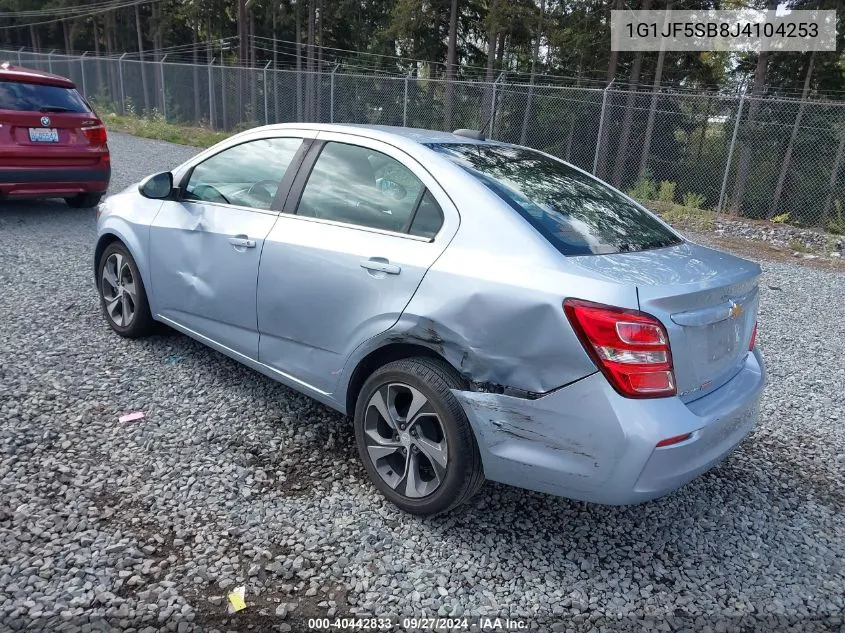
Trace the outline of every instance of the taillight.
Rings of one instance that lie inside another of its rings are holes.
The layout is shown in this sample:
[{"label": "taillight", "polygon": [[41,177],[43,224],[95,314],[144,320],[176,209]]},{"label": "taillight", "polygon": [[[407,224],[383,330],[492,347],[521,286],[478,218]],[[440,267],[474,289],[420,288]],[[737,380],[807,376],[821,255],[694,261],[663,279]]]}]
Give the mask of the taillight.
[{"label": "taillight", "polygon": [[757,326],[757,322],[755,321],[752,332],[749,345],[749,351],[753,351],[756,345]]},{"label": "taillight", "polygon": [[107,143],[107,135],[106,128],[102,125],[95,125],[97,126],[85,127],[82,128],[82,132],[91,145],[103,145]]},{"label": "taillight", "polygon": [[623,309],[575,299],[567,299],[563,306],[569,320],[585,348],[613,387],[623,396],[637,398],[662,397],[676,395],[676,388],[668,336],[664,327],[655,317],[638,311]]}]

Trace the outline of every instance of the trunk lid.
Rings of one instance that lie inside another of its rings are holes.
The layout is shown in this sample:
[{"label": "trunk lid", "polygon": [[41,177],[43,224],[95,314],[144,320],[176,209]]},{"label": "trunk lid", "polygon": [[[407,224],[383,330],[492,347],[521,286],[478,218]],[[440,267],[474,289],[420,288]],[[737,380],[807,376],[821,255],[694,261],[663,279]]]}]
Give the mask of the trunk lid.
[{"label": "trunk lid", "polygon": [[655,316],[662,322],[668,333],[679,397],[686,402],[696,399],[720,387],[740,371],[745,359],[759,307],[758,281],[762,269],[755,263],[690,242],[685,242],[676,246],[631,253],[570,257],[568,261],[596,275],[621,283],[636,285],[641,310]]}]

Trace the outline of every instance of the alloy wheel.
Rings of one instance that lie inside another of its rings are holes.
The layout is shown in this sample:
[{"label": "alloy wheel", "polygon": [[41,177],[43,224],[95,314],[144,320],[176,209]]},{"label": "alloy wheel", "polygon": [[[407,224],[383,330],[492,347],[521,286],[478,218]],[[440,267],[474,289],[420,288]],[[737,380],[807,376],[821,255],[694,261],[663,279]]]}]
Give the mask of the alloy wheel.
[{"label": "alloy wheel", "polygon": [[422,392],[406,384],[393,382],[381,386],[374,392],[367,405],[364,420],[364,437],[368,455],[380,477],[396,492],[408,498],[422,498],[435,492],[444,480],[449,462],[448,448],[442,421],[430,401]]},{"label": "alloy wheel", "polygon": [[115,325],[119,327],[128,327],[134,319],[137,305],[137,286],[128,259],[120,253],[114,252],[105,260],[101,275],[101,291],[105,302],[106,312]]}]

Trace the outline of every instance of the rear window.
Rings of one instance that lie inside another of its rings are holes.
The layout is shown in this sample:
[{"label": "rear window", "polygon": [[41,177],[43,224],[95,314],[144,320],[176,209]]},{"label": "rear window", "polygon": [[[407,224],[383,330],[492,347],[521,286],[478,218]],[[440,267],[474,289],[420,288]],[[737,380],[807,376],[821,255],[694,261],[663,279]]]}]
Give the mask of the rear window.
[{"label": "rear window", "polygon": [[0,109],[18,111],[87,113],[91,111],[81,96],[75,89],[58,86],[18,82],[14,81],[0,81]]},{"label": "rear window", "polygon": [[472,174],[504,200],[564,255],[607,254],[638,251],[680,244],[681,240],[651,215],[629,199],[598,180],[563,163],[528,149],[496,145],[447,143],[428,145]]}]

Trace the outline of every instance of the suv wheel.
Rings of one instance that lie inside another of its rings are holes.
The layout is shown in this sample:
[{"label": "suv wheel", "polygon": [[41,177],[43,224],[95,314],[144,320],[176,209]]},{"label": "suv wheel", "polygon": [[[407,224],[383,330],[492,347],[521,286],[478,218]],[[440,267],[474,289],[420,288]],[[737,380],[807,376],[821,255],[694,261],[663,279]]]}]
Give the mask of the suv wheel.
[{"label": "suv wheel", "polygon": [[365,383],[358,398],[354,421],[356,441],[361,458],[371,480],[390,501],[409,513],[427,516],[445,512],[467,501],[479,488],[484,480],[480,454],[471,428],[462,408],[450,390],[466,388],[460,377],[448,364],[438,360],[420,357],[391,362],[374,372]]},{"label": "suv wheel", "polygon": [[102,194],[97,194],[90,193],[86,194],[82,194],[72,197],[64,198],[67,205],[73,208],[91,208],[98,205],[102,198]]}]

